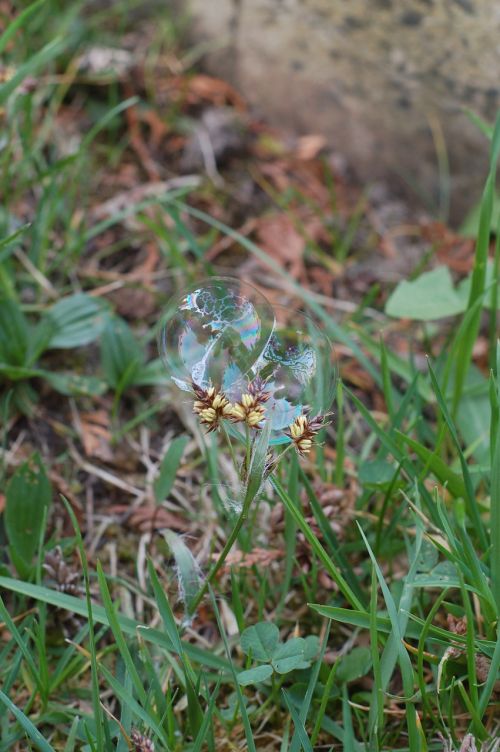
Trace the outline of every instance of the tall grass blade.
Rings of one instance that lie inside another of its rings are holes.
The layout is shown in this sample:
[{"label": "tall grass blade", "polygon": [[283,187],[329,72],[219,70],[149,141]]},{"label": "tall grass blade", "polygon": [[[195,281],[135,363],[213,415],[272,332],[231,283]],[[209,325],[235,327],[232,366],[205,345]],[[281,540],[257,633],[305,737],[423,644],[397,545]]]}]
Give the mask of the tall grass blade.
[{"label": "tall grass blade", "polygon": [[28,717],[4,694],[2,690],[0,690],[0,702],[13,714],[20,724],[29,738],[32,740],[36,747],[41,752],[55,752],[54,748],[47,742]]},{"label": "tall grass blade", "polygon": [[[489,171],[481,202],[479,227],[475,253],[475,259],[467,308],[465,316],[481,297],[485,288],[486,274],[494,200],[497,164],[500,148],[500,111],[496,119],[491,145]],[[471,361],[473,349],[480,327],[482,309],[479,305],[472,317],[460,341],[456,358],[455,377],[452,410],[453,414],[457,410]]]}]

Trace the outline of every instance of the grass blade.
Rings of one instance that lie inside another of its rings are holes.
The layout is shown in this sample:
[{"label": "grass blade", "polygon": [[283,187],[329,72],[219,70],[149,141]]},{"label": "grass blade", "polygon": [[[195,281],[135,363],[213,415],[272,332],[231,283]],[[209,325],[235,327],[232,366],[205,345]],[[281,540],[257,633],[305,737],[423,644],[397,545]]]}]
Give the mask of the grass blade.
[{"label": "grass blade", "polygon": [[34,743],[41,752],[55,752],[54,748],[45,740],[40,732],[36,728],[29,718],[0,690],[0,700],[4,705],[16,718],[28,736]]}]

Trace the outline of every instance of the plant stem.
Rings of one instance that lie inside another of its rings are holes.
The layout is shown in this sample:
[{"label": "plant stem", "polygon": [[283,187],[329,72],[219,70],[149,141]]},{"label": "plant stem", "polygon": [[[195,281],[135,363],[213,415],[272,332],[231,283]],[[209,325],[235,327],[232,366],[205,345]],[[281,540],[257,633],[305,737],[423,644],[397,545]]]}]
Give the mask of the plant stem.
[{"label": "plant stem", "polygon": [[251,442],[249,429],[246,427],[246,476],[247,476],[245,493],[241,512],[233,529],[230,534],[218,559],[211,568],[203,585],[193,600],[190,607],[190,613],[194,614],[201,601],[212,583],[216,575],[223,565],[249,513],[250,507],[260,490],[266,467],[266,457],[269,444],[270,424],[266,424],[260,433],[257,441]]},{"label": "plant stem", "polygon": [[190,607],[191,613],[195,612],[204,596],[205,596],[216,575],[223,565],[233,545],[236,540],[245,520],[246,520],[253,498],[245,499],[242,510],[233,529],[230,534],[222,551],[219,557],[210,570],[203,585],[192,602]]},{"label": "plant stem", "polygon": [[233,444],[232,443],[229,432],[223,422],[221,422],[221,427],[225,437],[228,446],[232,461],[236,471],[239,472],[238,464]]},{"label": "plant stem", "polygon": [[251,452],[251,444],[250,433],[249,428],[247,424],[245,424],[245,432],[246,452],[246,456],[245,463],[246,473],[248,474],[250,466]]}]

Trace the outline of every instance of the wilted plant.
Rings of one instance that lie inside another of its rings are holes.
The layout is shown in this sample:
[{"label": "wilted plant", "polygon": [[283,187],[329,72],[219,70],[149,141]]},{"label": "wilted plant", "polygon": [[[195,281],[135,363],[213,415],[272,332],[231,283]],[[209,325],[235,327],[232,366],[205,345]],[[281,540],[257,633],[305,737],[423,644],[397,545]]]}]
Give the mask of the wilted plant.
[{"label": "wilted plant", "polygon": [[[163,318],[159,336],[160,351],[174,383],[187,394],[200,423],[209,433],[219,431],[224,435],[240,481],[239,498],[236,503],[240,514],[220,556],[190,607],[194,611],[231,549],[255,499],[283,456],[292,448],[302,457],[309,453],[319,432],[328,422],[327,411],[333,401],[336,379],[336,370],[333,349],[327,337],[303,313],[272,307],[262,294],[249,285],[233,278],[214,277],[192,288],[170,304]],[[242,458],[238,459],[237,444],[243,447]]]}]

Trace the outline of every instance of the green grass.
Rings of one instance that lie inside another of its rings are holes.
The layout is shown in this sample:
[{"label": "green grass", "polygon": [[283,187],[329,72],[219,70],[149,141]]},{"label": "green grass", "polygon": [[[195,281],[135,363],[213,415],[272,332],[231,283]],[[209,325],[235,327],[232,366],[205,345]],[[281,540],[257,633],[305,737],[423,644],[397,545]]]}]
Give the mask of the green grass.
[{"label": "green grass", "polygon": [[[469,298],[451,326],[414,322],[409,330],[413,348],[406,358],[394,347],[401,322],[384,314],[370,316],[364,303],[338,318],[255,244],[205,207],[227,207],[231,196],[201,178],[192,190],[174,181],[158,195],[133,194],[104,217],[95,208],[130,188],[149,181],[130,139],[126,113],[153,110],[177,137],[185,131],[185,103],[154,98],[164,76],[173,76],[172,61],[196,57],[184,52],[162,5],[145,14],[140,3],[121,1],[107,7],[47,0],[31,6],[16,2],[17,18],[5,27],[0,45],[10,72],[0,91],[5,138],[0,155],[0,480],[0,750],[127,751],[134,729],[153,741],[157,750],[394,750],[444,750],[443,737],[457,750],[468,732],[484,752],[498,739],[500,646],[500,481],[497,250],[490,283],[486,274],[500,126],[487,130],[492,143]],[[220,435],[205,435],[173,389],[155,349],[156,326],[170,294],[217,271],[205,256],[220,238],[269,267],[342,352],[335,413],[322,445],[305,462],[287,452],[261,494],[268,438],[263,430],[243,493],[241,517],[225,505],[220,485],[228,481],[231,459]],[[119,46],[136,27],[147,41],[139,50],[144,79],[127,88],[117,73],[80,72],[76,61],[95,46]],[[344,265],[354,254],[352,241],[364,211],[364,198],[354,209],[344,232],[329,232],[324,245],[306,237],[307,263]],[[290,214],[301,200],[320,220],[337,228],[335,199],[327,211],[293,187],[282,199],[269,191],[269,201]],[[159,250],[153,276],[132,276],[148,244]],[[257,557],[247,566],[214,564],[213,557],[237,547],[244,557]],[[488,343],[490,372],[472,357],[478,338]],[[132,290],[143,304],[120,308],[113,291]],[[61,549],[59,581],[42,565]],[[351,376],[353,363],[374,385],[364,391]],[[164,514],[172,531],[159,535],[154,520]],[[151,510],[145,528],[132,521],[140,509]],[[88,456],[81,439],[105,440]],[[161,174],[165,182],[177,177],[175,160]],[[381,299],[375,287],[365,297],[373,307]],[[292,216],[299,233],[307,234],[298,217]]]}]

